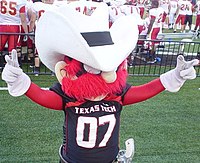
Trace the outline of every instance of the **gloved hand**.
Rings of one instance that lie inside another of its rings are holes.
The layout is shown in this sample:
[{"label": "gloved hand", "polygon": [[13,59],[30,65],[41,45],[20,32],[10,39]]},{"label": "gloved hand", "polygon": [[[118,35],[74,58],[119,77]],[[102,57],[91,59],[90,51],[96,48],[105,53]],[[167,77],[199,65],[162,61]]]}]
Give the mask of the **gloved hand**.
[{"label": "gloved hand", "polygon": [[10,95],[15,96],[20,96],[27,92],[28,88],[29,89],[31,82],[30,78],[25,74],[19,66],[17,54],[17,52],[14,48],[12,51],[11,58],[7,55],[5,57],[6,62],[7,62],[4,69],[3,68],[2,76],[2,80],[3,80],[7,83],[8,87],[8,92],[9,90]]},{"label": "gloved hand", "polygon": [[180,54],[177,58],[177,63],[176,68],[169,71],[161,75],[160,78],[161,82],[166,89],[167,90],[170,92],[175,92],[179,91],[179,90],[182,86],[186,80],[191,79],[195,79],[196,77],[196,72],[194,68],[194,66],[199,64],[199,60],[198,59],[194,59],[190,61],[185,61],[184,57],[181,55]]}]

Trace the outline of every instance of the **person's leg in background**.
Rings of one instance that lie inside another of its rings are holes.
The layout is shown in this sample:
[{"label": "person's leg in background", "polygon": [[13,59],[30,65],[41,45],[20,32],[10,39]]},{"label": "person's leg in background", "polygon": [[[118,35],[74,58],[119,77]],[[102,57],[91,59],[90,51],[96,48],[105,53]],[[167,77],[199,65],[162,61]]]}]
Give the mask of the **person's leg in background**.
[{"label": "person's leg in background", "polygon": [[[3,53],[3,52],[5,49],[6,44],[8,40],[8,35],[0,35],[0,69],[1,69],[5,66],[5,62],[4,57],[5,57]],[[0,25],[0,32],[5,33],[3,32],[8,32],[6,31],[7,27],[6,25],[5,25]]]},{"label": "person's leg in background", "polygon": [[189,15],[186,15],[185,17],[183,29],[183,33],[185,33],[186,27],[189,21]]},{"label": "person's leg in background", "polygon": [[28,62],[30,63],[30,67],[33,68],[34,68],[34,62],[35,64],[34,58],[35,60],[34,51],[35,47],[33,42],[28,36],[27,45],[28,50],[27,48],[28,54]]},{"label": "person's leg in background", "polygon": [[174,33],[176,33],[177,27],[178,24],[181,23],[181,32],[183,32],[184,28],[185,16],[187,15],[178,15],[178,16],[175,22],[174,29]]},{"label": "person's leg in background", "polygon": [[189,28],[189,32],[192,32],[192,23],[193,15],[189,15],[189,20],[188,24]]},{"label": "person's leg in background", "polygon": [[[20,33],[20,27],[17,25],[13,25],[11,26],[10,27],[10,31],[8,32],[13,33],[13,35],[9,35],[8,42],[8,50],[10,56],[13,49],[17,49],[17,44],[19,37],[20,36],[15,33]],[[19,65],[21,66],[21,61],[22,60],[17,60],[19,61]],[[19,57],[21,54],[22,53],[18,54],[18,59],[19,59]]]},{"label": "person's leg in background", "polygon": [[169,16],[169,29],[173,29],[175,16],[175,13],[170,13]]},{"label": "person's leg in background", "polygon": [[[18,59],[18,61],[21,68],[22,66],[22,53],[23,39],[23,35],[19,35],[17,42],[16,51],[17,51]],[[20,25],[20,33],[24,33],[22,28]]]},{"label": "person's leg in background", "polygon": [[34,64],[34,72],[35,76],[38,76],[40,72],[40,61],[37,50],[35,47],[35,51]]},{"label": "person's leg in background", "polygon": [[179,32],[184,32],[185,23],[184,25],[186,17],[186,16],[187,15],[182,15],[181,18],[181,22],[180,20],[181,24],[181,31]]},{"label": "person's leg in background", "polygon": [[143,7],[139,7],[140,13],[141,18],[143,19],[145,8]]},{"label": "person's leg in background", "polygon": [[174,33],[176,33],[177,27],[181,19],[181,15],[178,15],[178,16],[175,21],[174,28]]},{"label": "person's leg in background", "polygon": [[[195,27],[193,32],[196,33],[197,32],[197,37],[199,37],[200,33],[200,15],[197,15],[196,18]],[[197,31],[197,30],[198,30],[199,31]]]},{"label": "person's leg in background", "polygon": [[[157,60],[156,57],[157,59],[156,52],[156,42],[154,41],[152,41],[150,44],[149,59],[148,63],[153,63],[157,62]],[[151,40],[155,40],[156,40],[159,32],[160,30],[160,29],[158,26],[157,28],[153,28],[152,32],[151,33],[151,38],[150,36]]]}]

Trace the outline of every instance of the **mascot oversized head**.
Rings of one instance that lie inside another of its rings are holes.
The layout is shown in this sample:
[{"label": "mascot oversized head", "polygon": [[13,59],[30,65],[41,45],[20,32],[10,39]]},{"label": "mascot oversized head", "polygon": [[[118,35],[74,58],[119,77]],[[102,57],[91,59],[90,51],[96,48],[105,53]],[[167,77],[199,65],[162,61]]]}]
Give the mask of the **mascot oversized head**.
[{"label": "mascot oversized head", "polygon": [[69,7],[69,5],[64,5],[53,11],[47,11],[40,19],[37,25],[36,36],[36,46],[41,60],[50,70],[55,71],[56,76],[61,85],[63,90],[68,96],[76,98],[78,100],[90,99],[91,100],[99,100],[110,94],[120,93],[126,82],[127,71],[126,70],[126,64],[125,60],[134,48],[137,42],[138,34],[138,28],[133,16],[126,16],[122,17],[115,22],[109,30],[109,17],[107,4],[102,3],[98,3],[97,7],[90,16],[81,13]]}]

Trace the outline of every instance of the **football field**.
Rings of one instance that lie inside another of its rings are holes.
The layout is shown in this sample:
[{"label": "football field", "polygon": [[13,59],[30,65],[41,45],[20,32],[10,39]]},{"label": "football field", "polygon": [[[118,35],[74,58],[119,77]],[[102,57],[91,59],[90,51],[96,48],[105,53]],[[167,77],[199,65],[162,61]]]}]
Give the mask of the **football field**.
[{"label": "football field", "polygon": [[[134,163],[200,163],[200,76],[196,79],[191,81],[187,81],[181,90],[176,93],[170,93],[166,91],[151,99],[134,105],[124,107],[121,117],[120,144],[122,150],[124,148],[124,141],[131,137],[135,140],[135,149]],[[20,97],[11,97],[7,91],[0,91],[0,163],[8,163],[12,162],[17,163],[59,163],[58,151],[59,147],[62,142],[62,127],[64,119],[64,115],[62,111],[55,111],[44,108],[32,102],[24,96]],[[36,82],[40,87],[49,87],[56,81],[55,77],[48,75],[42,75],[38,77],[31,76],[32,81]],[[138,85],[151,81],[155,77],[138,77],[129,77],[129,84]],[[1,79],[0,81],[0,86],[4,85]]]}]

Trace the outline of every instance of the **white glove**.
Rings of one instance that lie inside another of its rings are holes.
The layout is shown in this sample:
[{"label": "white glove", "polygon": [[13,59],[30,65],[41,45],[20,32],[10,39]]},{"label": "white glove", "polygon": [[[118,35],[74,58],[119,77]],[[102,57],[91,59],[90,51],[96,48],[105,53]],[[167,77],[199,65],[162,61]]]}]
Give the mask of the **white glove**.
[{"label": "white glove", "polygon": [[199,64],[200,61],[198,59],[194,59],[190,61],[185,61],[184,57],[181,55],[180,54],[177,58],[177,63],[176,68],[165,73],[160,76],[160,78],[161,82],[166,89],[167,90],[170,92],[175,92],[179,91],[179,90],[187,79],[195,79],[196,77],[196,70],[195,72],[194,66]]},{"label": "white glove", "polygon": [[30,78],[25,74],[19,66],[17,54],[17,52],[14,48],[11,55],[12,57],[11,59],[7,54],[5,57],[6,62],[7,62],[4,69],[3,68],[2,76],[2,80],[3,80],[7,83],[8,87],[8,91],[10,95],[15,96],[20,96],[27,92],[28,88],[29,89],[31,82]]}]

